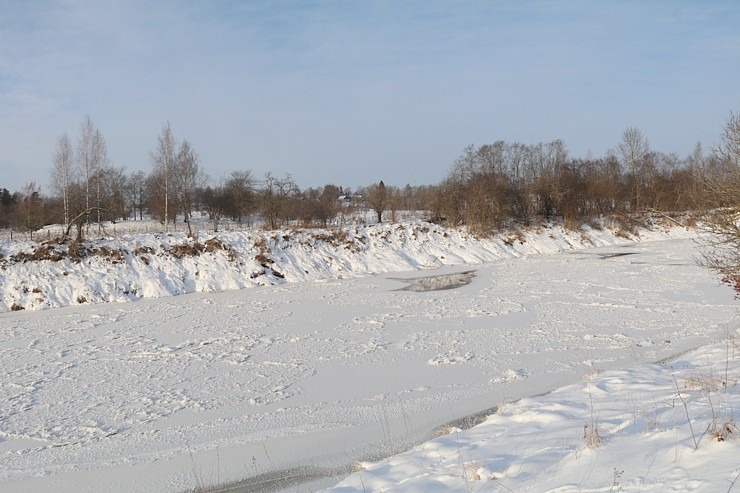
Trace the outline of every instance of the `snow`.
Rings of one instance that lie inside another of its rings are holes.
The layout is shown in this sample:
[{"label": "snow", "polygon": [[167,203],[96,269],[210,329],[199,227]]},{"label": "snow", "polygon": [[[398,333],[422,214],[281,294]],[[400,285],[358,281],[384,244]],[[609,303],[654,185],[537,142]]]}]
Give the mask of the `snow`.
[{"label": "snow", "polygon": [[[0,242],[0,311],[10,311],[14,305],[25,310],[36,310],[86,303],[119,302],[197,292],[213,292],[303,281],[324,280],[492,261],[500,259],[623,243],[627,241],[608,228],[597,230],[589,228],[576,232],[557,227],[508,233],[491,238],[478,238],[465,233],[422,222],[387,224],[329,230],[300,230],[228,232],[219,233],[199,232],[196,239],[190,238],[183,232],[132,234],[102,238],[87,242],[79,249],[89,252],[79,258],[69,252],[70,246],[54,243],[51,230],[43,244],[29,241]],[[631,240],[638,241],[668,237],[691,237],[692,233],[682,228],[674,228],[668,231],[656,227],[653,231],[644,230]],[[41,261],[24,261],[35,256]]]},{"label": "snow", "polygon": [[336,492],[395,491],[506,491],[559,492],[572,491],[605,492],[628,491],[659,492],[730,491],[740,475],[740,442],[733,440],[740,431],[734,412],[740,405],[740,393],[737,388],[740,371],[740,347],[734,333],[731,338],[701,348],[683,357],[663,363],[585,375],[581,382],[558,389],[544,396],[524,399],[503,405],[482,423],[468,430],[452,428],[444,435],[386,460],[358,465],[361,470],[328,491]]},{"label": "snow", "polygon": [[[167,252],[193,241],[180,234],[139,234],[90,243],[88,247],[120,252],[120,263],[103,256],[22,263],[9,260],[33,248],[32,243],[2,243],[0,279],[0,372],[0,491],[182,491],[244,480],[244,491],[268,490],[281,476],[296,475],[318,481],[283,487],[288,491],[313,491],[336,484],[335,491],[668,491],[726,491],[740,470],[736,440],[717,441],[706,428],[713,423],[733,425],[737,400],[739,319],[733,293],[695,263],[695,232],[681,228],[644,230],[629,238],[614,235],[608,229],[573,232],[554,227],[485,239],[423,223],[349,228],[343,235],[332,231],[231,232],[217,235],[221,247],[179,258]],[[598,430],[598,447],[585,446],[584,425]],[[442,287],[451,278],[457,287],[433,292],[408,286]],[[695,451],[686,412],[699,445]],[[215,236],[199,233],[201,245]],[[26,310],[8,312],[15,302]]]}]

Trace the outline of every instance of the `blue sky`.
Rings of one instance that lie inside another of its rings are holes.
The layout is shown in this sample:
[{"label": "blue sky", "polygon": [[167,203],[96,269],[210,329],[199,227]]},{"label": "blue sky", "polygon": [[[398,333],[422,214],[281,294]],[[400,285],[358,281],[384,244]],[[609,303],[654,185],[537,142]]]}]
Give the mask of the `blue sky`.
[{"label": "blue sky", "polygon": [[356,188],[379,180],[396,185],[439,183],[466,145],[500,140],[533,143],[562,139],[574,157],[601,156],[617,144],[625,127],[639,126],[655,150],[687,155],[700,140],[707,150],[716,143],[729,111],[740,111],[740,1],[351,1],[99,0],[3,0],[0,6],[0,186],[15,191],[33,179],[49,193],[49,175],[56,139],[66,131],[75,142],[86,114],[105,136],[111,162],[130,171],[151,169],[149,157],[163,123],[169,121],[177,138],[189,140],[200,155],[203,167],[215,183],[233,170],[251,170],[258,178],[268,171],[280,176],[290,172],[301,188],[329,183]]}]

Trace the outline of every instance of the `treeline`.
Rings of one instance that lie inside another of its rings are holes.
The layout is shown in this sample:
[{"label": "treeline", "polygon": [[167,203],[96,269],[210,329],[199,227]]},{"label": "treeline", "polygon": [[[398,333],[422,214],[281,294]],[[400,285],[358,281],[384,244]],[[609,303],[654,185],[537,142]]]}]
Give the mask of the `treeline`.
[{"label": "treeline", "polygon": [[193,213],[207,215],[216,230],[224,219],[250,225],[258,221],[271,230],[285,225],[326,226],[358,209],[374,211],[376,220],[397,220],[399,211],[426,211],[429,219],[483,233],[493,231],[512,221],[530,221],[536,218],[561,218],[568,224],[577,225],[595,215],[653,210],[666,212],[709,209],[727,205],[705,185],[724,181],[730,169],[720,153],[704,154],[700,144],[686,157],[653,151],[639,129],[627,128],[617,146],[602,158],[572,158],[562,140],[532,145],[500,141],[479,146],[469,145],[452,165],[446,178],[439,185],[394,187],[380,182],[355,190],[333,184],[301,190],[290,175],[255,177],[250,170],[235,170],[216,182],[205,174],[194,146],[187,140],[177,140],[169,123],[163,126],[151,155],[151,170],[126,173],[124,168],[111,165],[103,135],[87,116],[74,143],[66,133],[58,139],[51,168],[52,195],[45,197],[33,182],[14,194],[0,188],[0,226],[33,231],[51,222],[67,224],[67,235],[74,226],[79,239],[86,229],[106,221],[155,217],[166,227],[179,219],[190,228]]},{"label": "treeline", "polygon": [[603,158],[570,158],[564,143],[560,140],[532,145],[499,141],[478,147],[469,146],[455,162],[445,180],[440,184],[431,207],[435,217],[452,224],[465,225],[474,230],[485,231],[495,229],[510,220],[528,221],[534,218],[561,218],[568,224],[578,224],[591,217],[603,214],[639,212],[650,210],[668,212],[706,209],[724,205],[704,185],[710,181],[721,180],[728,169],[716,155],[705,156],[699,143],[691,155],[681,158],[674,153],[667,154],[651,150],[645,137],[639,129],[629,128],[623,134],[621,142]]},{"label": "treeline", "polygon": [[369,208],[369,202],[395,213],[401,206],[406,210],[422,210],[426,208],[429,187],[381,187],[377,184],[356,190],[331,184],[316,188],[300,189],[290,175],[279,177],[270,173],[258,178],[249,170],[234,170],[225,177],[215,181],[209,178],[201,166],[200,158],[192,144],[187,139],[177,140],[168,122],[157,137],[155,149],[150,154],[151,172],[138,171],[128,174],[124,168],[111,164],[103,135],[88,116],[81,126],[78,138],[74,142],[66,133],[59,137],[53,156],[51,171],[52,194],[45,197],[33,182],[14,193],[0,188],[0,227],[34,231],[48,224],[65,224],[67,236],[74,227],[78,239],[86,231],[107,221],[136,220],[152,217],[161,221],[165,228],[177,221],[183,222],[190,230],[193,213],[207,215],[216,230],[224,219],[250,225],[257,221],[273,229],[289,224],[305,226],[327,226],[339,215],[350,217],[353,211]]}]

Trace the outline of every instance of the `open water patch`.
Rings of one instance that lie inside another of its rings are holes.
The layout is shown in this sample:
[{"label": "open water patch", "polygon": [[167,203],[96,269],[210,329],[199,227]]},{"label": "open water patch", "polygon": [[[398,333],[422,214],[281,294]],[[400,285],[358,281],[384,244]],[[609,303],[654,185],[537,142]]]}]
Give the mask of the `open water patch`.
[{"label": "open water patch", "polygon": [[633,255],[637,255],[639,252],[609,252],[607,253],[599,252],[577,251],[575,252],[571,252],[571,254],[584,256],[589,255],[595,255],[599,257],[599,258],[603,260]]},{"label": "open water patch", "polygon": [[601,259],[606,259],[619,257],[638,254],[636,253],[638,252],[618,252],[616,253],[599,254]]},{"label": "open water patch", "polygon": [[402,291],[423,292],[438,291],[442,290],[455,289],[470,284],[477,274],[473,270],[463,272],[408,279],[395,279],[410,284],[406,287],[401,289]]},{"label": "open water patch", "polygon": [[330,487],[352,472],[351,464],[347,466],[333,469],[314,467],[298,467],[274,471],[258,475],[239,482],[204,489],[209,493],[277,493],[293,491],[298,491],[298,488],[314,482],[314,486],[321,489]]}]

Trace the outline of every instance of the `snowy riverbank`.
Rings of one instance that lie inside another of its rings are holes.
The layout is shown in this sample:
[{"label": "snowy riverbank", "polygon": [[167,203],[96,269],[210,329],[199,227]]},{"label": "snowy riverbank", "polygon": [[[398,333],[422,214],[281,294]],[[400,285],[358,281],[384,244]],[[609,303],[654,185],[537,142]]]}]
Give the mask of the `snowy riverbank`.
[{"label": "snowy riverbank", "polygon": [[[321,232],[290,232],[265,238],[231,233],[218,239],[235,250],[237,269],[227,248],[179,258],[162,252],[175,248],[177,236],[135,236],[122,246],[133,251],[136,240],[160,251],[144,252],[165,290],[156,298],[140,298],[134,303],[73,303],[65,308],[0,313],[0,409],[0,490],[11,492],[53,491],[66,492],[190,491],[222,483],[242,482],[246,491],[264,490],[264,479],[302,471],[314,481],[289,487],[288,491],[313,491],[339,483],[339,491],[479,490],[566,491],[718,491],[730,489],[738,442],[713,440],[707,423],[734,424],[732,410],[736,408],[738,306],[732,292],[695,262],[694,232],[681,229],[641,231],[639,239],[624,239],[604,230],[579,234],[555,228],[487,240],[417,223],[371,227],[349,232],[342,242],[316,238]],[[35,271],[34,286],[47,287],[60,304],[75,297],[53,283],[55,265],[87,266],[102,286],[138,263],[133,259],[118,263],[89,259],[17,263],[23,269],[47,262]],[[169,296],[184,272],[206,273],[214,265],[213,286],[237,272],[265,269],[254,281],[261,288]],[[480,428],[457,432],[449,423],[494,407],[500,410]],[[441,291],[403,290],[410,285],[429,285],[421,278],[453,274],[458,287]],[[593,449],[584,446],[584,427],[593,425],[602,443]],[[5,274],[22,283],[21,270],[7,262]],[[131,273],[120,276],[128,283],[144,282]],[[687,411],[700,448],[694,448]],[[441,427],[446,435],[427,443]],[[346,479],[353,466],[362,470]],[[642,366],[666,359],[666,365]],[[373,461],[405,451],[406,455]],[[540,398],[528,398],[561,388]]]},{"label": "snowy riverbank", "polygon": [[0,242],[0,311],[34,310],[80,304],[130,301],[144,298],[163,297],[195,292],[212,292],[302,281],[335,279],[383,273],[487,262],[499,259],[664,238],[692,237],[695,232],[669,223],[649,229],[637,229],[635,234],[627,234],[617,225],[594,229],[586,226],[580,231],[570,231],[558,225],[499,234],[489,238],[479,238],[464,232],[421,222],[353,227],[331,230],[300,230],[200,233],[193,239],[182,233],[149,233],[91,240],[80,245],[58,244],[52,240],[43,242],[11,241]]}]

